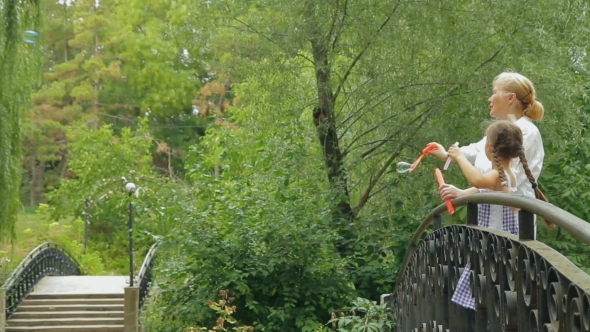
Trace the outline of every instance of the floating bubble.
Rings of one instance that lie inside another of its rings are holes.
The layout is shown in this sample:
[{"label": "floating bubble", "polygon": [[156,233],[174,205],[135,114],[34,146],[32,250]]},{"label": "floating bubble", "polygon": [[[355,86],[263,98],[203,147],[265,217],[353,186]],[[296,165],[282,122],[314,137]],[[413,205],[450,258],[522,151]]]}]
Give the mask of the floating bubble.
[{"label": "floating bubble", "polygon": [[23,40],[27,43],[33,44],[37,42],[39,34],[38,32],[31,30],[25,30],[24,33]]},{"label": "floating bubble", "polygon": [[398,169],[396,169],[398,173],[404,173],[409,172],[412,165],[411,163],[405,162],[399,162],[396,164],[397,168]]}]

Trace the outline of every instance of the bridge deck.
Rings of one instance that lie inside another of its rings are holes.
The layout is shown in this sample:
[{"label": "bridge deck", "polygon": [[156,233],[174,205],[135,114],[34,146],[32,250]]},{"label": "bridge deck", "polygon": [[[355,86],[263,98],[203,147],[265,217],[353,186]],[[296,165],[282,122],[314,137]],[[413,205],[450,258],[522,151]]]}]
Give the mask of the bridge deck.
[{"label": "bridge deck", "polygon": [[129,285],[128,281],[129,277],[123,276],[47,276],[42,279],[35,287],[33,292],[30,294],[124,294],[124,288]]}]

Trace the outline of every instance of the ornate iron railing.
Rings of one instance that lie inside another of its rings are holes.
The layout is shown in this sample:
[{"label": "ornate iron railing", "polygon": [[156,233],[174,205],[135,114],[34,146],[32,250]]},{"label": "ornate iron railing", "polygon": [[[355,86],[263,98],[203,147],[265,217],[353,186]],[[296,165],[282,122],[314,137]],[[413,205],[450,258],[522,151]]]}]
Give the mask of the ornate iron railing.
[{"label": "ornate iron railing", "polygon": [[153,244],[146,255],[138,274],[138,278],[139,294],[139,309],[142,308],[146,298],[149,293],[149,289],[151,284],[152,278],[152,271],[157,255],[157,251],[160,245],[160,241]]},{"label": "ornate iron railing", "polygon": [[10,317],[17,307],[26,296],[43,277],[53,275],[81,275],[78,263],[71,255],[67,253],[63,247],[55,243],[45,242],[35,248],[23,259],[3,285],[6,290],[6,316]]},{"label": "ornate iron railing", "polygon": [[[397,331],[514,331],[525,332],[590,331],[590,277],[557,251],[534,239],[534,214],[550,220],[573,236],[586,243],[590,243],[590,225],[583,220],[550,204],[524,196],[488,193],[466,196],[453,200],[455,206],[467,205],[467,225],[456,225],[441,227],[441,215],[446,209],[444,203],[433,210],[424,220],[413,238],[401,268],[391,303],[397,318]],[[519,208],[519,236],[498,230],[477,226],[477,203],[497,204]],[[468,263],[472,271],[470,280],[471,290],[475,298],[476,310],[467,309],[453,303],[451,299],[459,278]],[[434,229],[430,234],[424,234],[432,223]]]}]

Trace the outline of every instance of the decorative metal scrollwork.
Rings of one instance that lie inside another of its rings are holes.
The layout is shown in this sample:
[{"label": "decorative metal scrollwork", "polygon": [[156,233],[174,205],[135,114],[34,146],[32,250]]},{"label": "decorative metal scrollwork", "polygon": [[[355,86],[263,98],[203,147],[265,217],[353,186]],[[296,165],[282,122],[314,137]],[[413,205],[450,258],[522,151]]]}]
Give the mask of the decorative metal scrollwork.
[{"label": "decorative metal scrollwork", "polygon": [[152,278],[152,271],[157,255],[156,256],[160,243],[161,242],[157,242],[152,245],[145,258],[141,267],[138,275],[139,295],[139,309],[142,308],[146,298],[149,293],[149,289],[151,284]]},{"label": "decorative metal scrollwork", "polygon": [[67,253],[63,247],[55,243],[47,242],[36,247],[26,256],[12,273],[3,286],[6,290],[6,316],[10,317],[17,307],[27,295],[42,278],[46,276],[73,275],[81,275],[78,263],[71,255]]},{"label": "decorative metal scrollwork", "polygon": [[[521,208],[520,217],[520,235],[514,235],[498,230],[472,225],[452,225],[436,229],[424,237],[428,224],[445,209],[444,204],[434,210],[425,220],[416,234],[403,264],[392,299],[392,307],[397,315],[397,331],[461,331],[578,332],[590,332],[590,277],[559,253],[542,243],[530,238],[531,231],[534,227],[531,211],[551,220],[583,241],[589,244],[590,226],[586,222],[549,204],[519,196],[506,200],[512,196],[505,194],[478,194],[454,201],[456,207],[470,203],[467,219],[473,222],[474,203],[499,204]],[[467,266],[471,271],[470,280],[471,292],[475,299],[476,311],[454,304],[451,299],[459,278]]]}]

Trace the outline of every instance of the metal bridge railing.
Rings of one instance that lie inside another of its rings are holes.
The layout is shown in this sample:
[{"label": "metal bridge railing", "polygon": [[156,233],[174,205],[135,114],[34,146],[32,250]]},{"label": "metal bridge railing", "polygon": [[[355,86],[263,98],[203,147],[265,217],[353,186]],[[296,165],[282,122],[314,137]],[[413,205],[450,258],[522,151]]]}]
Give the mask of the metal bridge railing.
[{"label": "metal bridge railing", "polygon": [[143,307],[145,300],[149,293],[149,289],[151,285],[152,279],[152,271],[157,257],[157,253],[160,243],[158,240],[157,242],[152,245],[149,250],[138,273],[139,301],[139,310]]},{"label": "metal bridge railing", "polygon": [[[397,318],[398,331],[536,331],[577,331],[590,332],[590,277],[557,251],[534,239],[534,214],[546,218],[584,243],[590,244],[590,225],[585,221],[548,203],[522,196],[497,193],[482,193],[458,198],[453,201],[456,207],[467,205],[467,224],[441,227],[441,215],[446,209],[444,203],[437,207],[424,219],[412,239],[406,256],[401,266],[391,303]],[[519,208],[519,236],[498,230],[477,226],[477,207],[479,203],[502,205]],[[458,280],[467,265],[471,270],[470,285],[476,304],[476,310],[467,309],[450,302]],[[426,234],[432,224],[434,230]]]},{"label": "metal bridge railing", "polygon": [[24,299],[33,288],[43,277],[51,275],[81,275],[78,262],[58,244],[50,242],[44,242],[29,252],[29,253],[21,262],[11,274],[2,287],[6,290],[6,317],[10,317],[17,307]]}]

